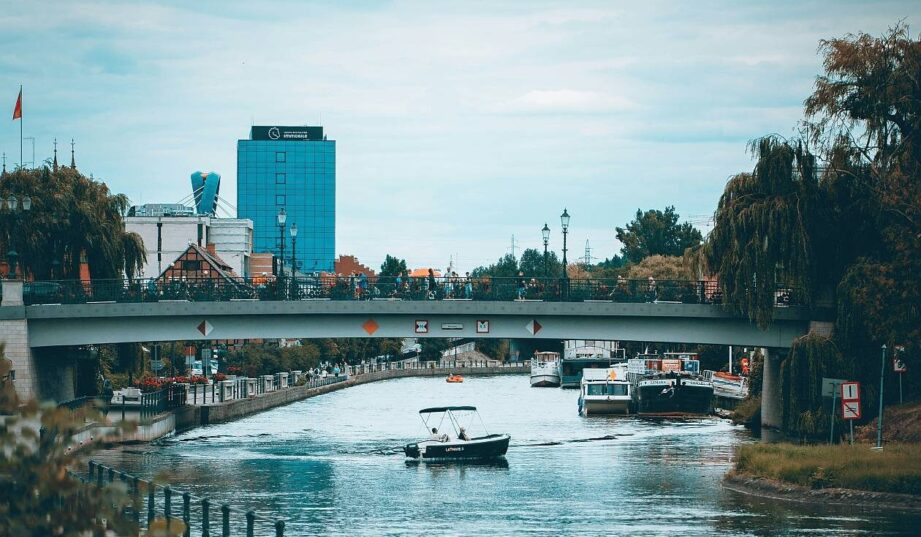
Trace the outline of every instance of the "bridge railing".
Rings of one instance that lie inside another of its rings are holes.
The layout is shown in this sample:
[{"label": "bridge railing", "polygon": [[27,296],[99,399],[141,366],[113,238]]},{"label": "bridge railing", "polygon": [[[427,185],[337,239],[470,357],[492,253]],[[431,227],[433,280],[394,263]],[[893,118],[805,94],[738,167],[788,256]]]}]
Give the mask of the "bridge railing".
[{"label": "bridge railing", "polygon": [[[570,278],[469,278],[461,277],[417,278],[317,276],[299,276],[268,280],[264,277],[247,278],[119,279],[83,281],[78,280],[31,282],[24,287],[24,301],[27,305],[40,304],[129,303],[179,301],[187,302],[338,300],[426,301],[435,300],[583,302],[588,301],[622,302],[626,303],[659,302],[694,304],[721,304],[723,299],[719,283],[714,280],[677,280]],[[798,289],[778,284],[775,293],[776,306],[802,304],[802,296]]]}]

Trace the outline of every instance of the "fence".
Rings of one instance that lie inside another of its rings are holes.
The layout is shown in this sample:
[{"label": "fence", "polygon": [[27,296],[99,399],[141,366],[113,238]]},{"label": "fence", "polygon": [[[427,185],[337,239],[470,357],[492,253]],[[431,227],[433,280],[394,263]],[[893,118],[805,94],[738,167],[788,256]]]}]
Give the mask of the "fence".
[{"label": "fence", "polygon": [[[531,278],[409,278],[398,281],[394,278],[375,277],[366,279],[334,276],[290,277],[268,281],[263,278],[205,278],[176,280],[150,279],[33,282],[24,288],[24,301],[27,305],[38,304],[130,303],[170,301],[196,301],[311,300],[453,300],[498,301],[531,300],[572,302],[593,301],[638,302],[670,302],[716,304],[722,303],[722,292],[718,282],[711,280],[658,280]],[[775,303],[779,306],[802,304],[802,295],[798,289],[779,284],[775,287]]]},{"label": "fence", "polygon": [[285,536],[285,522],[258,515],[253,511],[242,511],[231,507],[225,503],[217,505],[207,498],[203,498],[146,480],[116,470],[91,460],[87,466],[87,473],[71,472],[72,476],[88,486],[103,487],[113,483],[123,484],[132,502],[118,514],[131,525],[138,535],[149,528],[155,519],[162,518],[168,524],[174,520],[181,520],[186,528],[184,536],[200,535],[204,537],[215,536],[245,535],[251,537],[258,535],[273,535],[280,537]]},{"label": "fence", "polygon": [[99,396],[85,396],[59,403],[57,407],[64,407],[75,410],[86,405],[91,405],[104,412],[121,412],[123,421],[127,412],[139,411],[141,422],[163,412],[184,406],[186,402],[186,391],[180,386],[174,384],[153,392],[142,393],[140,404],[112,404],[103,397]]}]

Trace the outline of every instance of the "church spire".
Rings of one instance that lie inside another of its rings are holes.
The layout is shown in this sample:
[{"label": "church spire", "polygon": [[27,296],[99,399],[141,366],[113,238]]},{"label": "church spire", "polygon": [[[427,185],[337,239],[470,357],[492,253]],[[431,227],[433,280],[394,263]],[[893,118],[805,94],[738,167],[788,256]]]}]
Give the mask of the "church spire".
[{"label": "church spire", "polygon": [[72,150],[71,151],[71,162],[70,166],[72,169],[76,169],[75,162],[74,150],[74,146],[75,144],[73,138],[71,141]]},{"label": "church spire", "polygon": [[6,173],[6,156],[5,152],[3,153],[2,154],[2,172],[0,172],[0,174],[5,175]]},{"label": "church spire", "polygon": [[57,142],[55,137],[54,142],[54,152],[53,167],[53,171],[57,171],[58,170],[57,149]]}]

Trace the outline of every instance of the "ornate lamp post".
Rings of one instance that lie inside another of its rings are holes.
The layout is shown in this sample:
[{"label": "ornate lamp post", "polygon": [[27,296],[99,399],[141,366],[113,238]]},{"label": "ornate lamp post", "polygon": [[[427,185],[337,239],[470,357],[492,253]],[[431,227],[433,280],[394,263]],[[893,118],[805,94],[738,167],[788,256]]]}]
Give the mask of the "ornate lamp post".
[{"label": "ornate lamp post", "polygon": [[567,236],[570,219],[570,216],[565,208],[561,216],[561,224],[563,235],[563,260],[562,258],[563,270],[561,292],[562,298],[568,298],[569,284],[567,254]]},{"label": "ornate lamp post", "polygon": [[298,232],[297,224],[293,222],[289,232],[292,239],[292,251],[291,255],[292,271],[292,275],[296,276],[297,265],[296,264],[296,240]]},{"label": "ornate lamp post", "polygon": [[550,229],[546,222],[542,230],[542,235],[544,250],[544,275],[545,279],[548,275],[548,245],[550,234]]},{"label": "ornate lamp post", "polygon": [[279,227],[280,237],[280,251],[278,271],[279,280],[283,280],[284,276],[284,270],[283,266],[284,262],[284,256],[285,242],[284,233],[286,221],[286,212],[284,208],[281,208],[277,215],[277,222]]}]

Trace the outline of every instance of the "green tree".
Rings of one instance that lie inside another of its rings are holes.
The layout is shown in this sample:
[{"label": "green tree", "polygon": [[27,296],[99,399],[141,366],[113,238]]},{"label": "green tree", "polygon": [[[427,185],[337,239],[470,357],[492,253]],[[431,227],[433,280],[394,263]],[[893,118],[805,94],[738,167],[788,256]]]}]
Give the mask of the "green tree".
[{"label": "green tree", "polygon": [[768,326],[772,321],[778,282],[802,290],[802,297],[808,300],[817,292],[818,276],[824,267],[816,250],[820,230],[826,229],[822,215],[822,196],[819,190],[815,158],[800,144],[792,144],[772,136],[757,140],[749,145],[757,160],[753,172],[739,174],[729,180],[715,213],[715,226],[706,244],[709,265],[715,270],[727,301],[762,327]]},{"label": "green tree", "polygon": [[546,264],[543,252],[536,249],[526,249],[522,254],[518,269],[528,277],[559,277],[562,273],[562,264],[555,252],[549,251],[546,257]]},{"label": "green tree", "polygon": [[623,246],[621,251],[624,258],[633,263],[637,263],[647,256],[654,255],[681,256],[686,249],[698,246],[702,240],[702,234],[689,223],[678,224],[679,216],[675,211],[674,206],[666,207],[665,211],[651,210],[643,212],[638,208],[634,220],[627,224],[625,228],[616,227],[616,236]]},{"label": "green tree", "polygon": [[477,267],[471,271],[471,277],[480,278],[488,276],[498,278],[511,278],[517,276],[519,269],[517,259],[512,254],[507,254],[502,257],[494,264],[487,266],[483,266]]},{"label": "green tree", "polygon": [[626,279],[646,280],[649,276],[657,280],[693,280],[693,273],[687,265],[682,257],[654,255],[644,258],[640,263],[630,266],[626,273]]},{"label": "green tree", "polygon": [[119,278],[124,274],[132,278],[146,261],[146,251],[139,235],[125,231],[123,217],[130,203],[124,194],[112,194],[105,184],[85,177],[76,170],[66,167],[52,170],[46,166],[38,169],[20,169],[0,176],[0,196],[5,198],[30,196],[32,206],[30,211],[20,211],[11,217],[0,220],[0,251],[16,250],[19,255],[19,263],[23,270],[37,279],[50,279],[55,260],[61,264],[54,277],[78,279],[81,260],[85,258],[89,265],[92,278]]},{"label": "green tree", "polygon": [[407,271],[407,265],[405,260],[388,255],[386,255],[385,259],[380,268],[380,271],[378,275],[380,284],[392,284],[397,276]]}]

